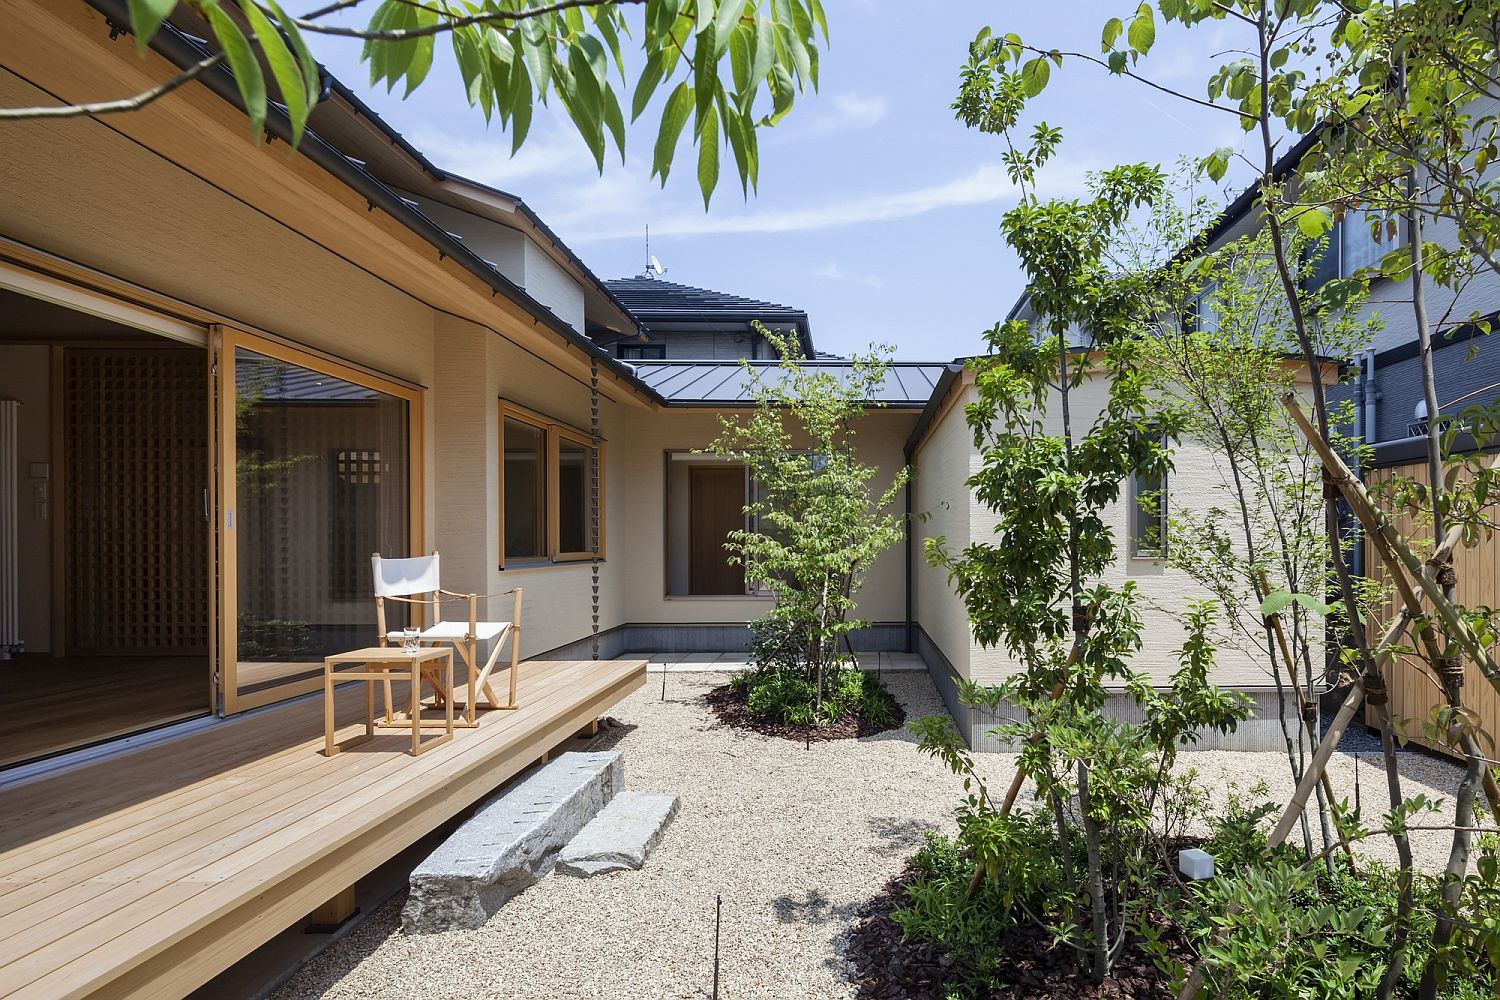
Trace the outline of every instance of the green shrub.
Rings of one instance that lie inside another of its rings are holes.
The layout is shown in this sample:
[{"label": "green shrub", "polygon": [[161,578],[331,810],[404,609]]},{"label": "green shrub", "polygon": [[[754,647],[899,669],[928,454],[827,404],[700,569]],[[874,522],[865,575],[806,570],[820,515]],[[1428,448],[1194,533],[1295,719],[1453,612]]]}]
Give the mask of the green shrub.
[{"label": "green shrub", "polygon": [[[955,982],[949,986],[952,996],[979,996],[999,986],[1006,965],[1005,935],[1017,922],[1022,906],[1031,906],[1037,901],[1016,886],[985,880],[976,894],[969,896],[973,863],[969,849],[959,842],[931,831],[924,833],[926,842],[910,863],[915,876],[906,889],[906,904],[891,914],[906,936],[938,945],[951,960]],[[1051,843],[1048,830],[1031,823],[1017,823],[1015,832],[1040,853]],[[1024,846],[1018,853],[1028,853]]]},{"label": "green shrub", "polygon": [[890,726],[899,719],[897,702],[877,676],[853,667],[841,667],[824,675],[822,696],[819,700],[816,677],[808,677],[803,669],[761,669],[736,676],[731,683],[735,690],[745,695],[750,712],[760,718],[792,726],[829,725],[849,718],[861,718],[874,726]]}]

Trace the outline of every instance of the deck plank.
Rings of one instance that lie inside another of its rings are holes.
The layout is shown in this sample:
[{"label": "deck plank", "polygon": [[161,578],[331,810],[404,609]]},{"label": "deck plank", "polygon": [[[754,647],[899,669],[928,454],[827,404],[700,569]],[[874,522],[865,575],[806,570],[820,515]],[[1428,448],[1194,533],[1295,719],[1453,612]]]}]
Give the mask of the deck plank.
[{"label": "deck plank", "polygon": [[[459,731],[454,741],[413,758],[402,752],[408,738],[396,730],[331,759],[322,756],[321,697],[298,702],[0,793],[0,913],[18,932],[0,940],[0,997],[165,996],[184,995],[398,851],[473,804],[646,681],[642,661],[530,662],[521,670],[519,711],[484,713],[479,729]],[[363,696],[355,689],[339,693],[352,721]]]}]

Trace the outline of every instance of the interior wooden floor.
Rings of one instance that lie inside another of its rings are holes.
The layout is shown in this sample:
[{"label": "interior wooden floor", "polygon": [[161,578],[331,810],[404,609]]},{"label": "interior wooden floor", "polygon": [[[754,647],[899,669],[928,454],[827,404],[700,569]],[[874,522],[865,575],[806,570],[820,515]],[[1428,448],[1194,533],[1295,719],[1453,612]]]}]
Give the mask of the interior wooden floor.
[{"label": "interior wooden floor", "polygon": [[0,744],[0,767],[150,728],[159,724],[211,713],[209,668],[207,657],[78,657],[56,658],[32,653],[0,664]]},{"label": "interior wooden floor", "polygon": [[[532,661],[520,666],[518,710],[482,713],[480,725],[415,758],[408,754],[409,732],[378,729],[376,739],[330,758],[323,755],[322,695],[258,711],[185,736],[0,790],[0,959],[0,996],[11,998],[181,997],[296,922],[390,857],[478,801],[645,683],[645,661]],[[340,739],[363,732],[363,692],[357,684],[339,690]]]}]

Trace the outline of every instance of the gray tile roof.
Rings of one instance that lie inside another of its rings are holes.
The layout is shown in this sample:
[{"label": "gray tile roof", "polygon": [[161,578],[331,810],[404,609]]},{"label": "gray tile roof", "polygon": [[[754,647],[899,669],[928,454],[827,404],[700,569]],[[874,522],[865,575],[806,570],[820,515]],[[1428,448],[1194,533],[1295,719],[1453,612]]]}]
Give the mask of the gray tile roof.
[{"label": "gray tile roof", "polygon": [[[739,361],[656,361],[635,363],[638,377],[673,405],[745,405],[753,403],[750,375]],[[892,364],[872,400],[891,406],[920,408],[926,404],[947,365],[942,363],[898,362]],[[804,370],[826,372],[844,381],[853,369],[850,361],[817,360],[804,363]],[[777,362],[757,361],[748,364],[764,378],[773,379],[780,376]]]}]

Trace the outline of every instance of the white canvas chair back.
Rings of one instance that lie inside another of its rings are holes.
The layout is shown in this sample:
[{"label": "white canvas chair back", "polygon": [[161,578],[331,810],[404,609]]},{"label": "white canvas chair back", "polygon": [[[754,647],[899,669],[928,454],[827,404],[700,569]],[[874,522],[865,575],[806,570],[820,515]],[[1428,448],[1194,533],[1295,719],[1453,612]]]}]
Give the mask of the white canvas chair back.
[{"label": "white canvas chair back", "polygon": [[418,594],[434,593],[440,589],[440,569],[439,554],[435,552],[428,556],[388,559],[374,553],[371,558],[375,592],[376,597],[407,597]]}]

